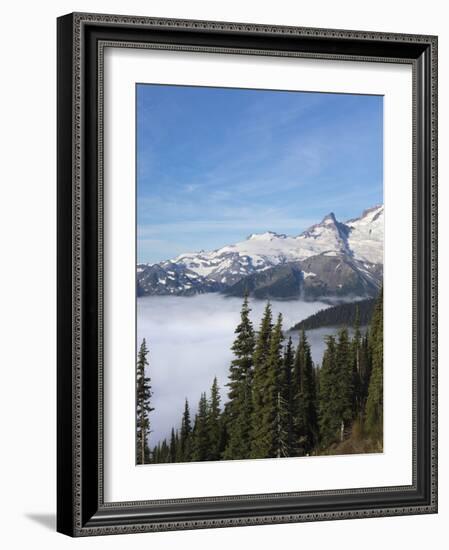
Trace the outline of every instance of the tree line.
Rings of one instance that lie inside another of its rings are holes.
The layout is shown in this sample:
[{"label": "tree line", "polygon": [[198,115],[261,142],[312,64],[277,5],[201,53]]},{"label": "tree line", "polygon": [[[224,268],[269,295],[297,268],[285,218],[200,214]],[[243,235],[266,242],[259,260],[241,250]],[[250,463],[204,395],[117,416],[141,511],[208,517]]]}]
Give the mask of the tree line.
[{"label": "tree line", "polygon": [[143,339],[137,358],[136,425],[136,460],[137,464],[219,460],[293,457],[343,452],[356,452],[362,440],[362,452],[382,450],[383,428],[383,298],[382,291],[376,301],[368,329],[363,333],[360,327],[360,314],[356,313],[351,336],[347,327],[341,328],[336,335],[327,337],[321,366],[313,364],[310,346],[304,328],[300,332],[298,345],[294,346],[291,337],[284,339],[281,313],[274,320],[270,303],[266,305],[259,329],[255,330],[251,320],[248,298],[244,298],[232,348],[233,356],[229,369],[227,384],[227,401],[222,405],[217,379],[213,380],[210,390],[201,394],[195,416],[191,415],[189,403],[185,400],[183,412],[178,427],[172,427],[170,437],[150,447],[151,380],[148,376],[148,349]]},{"label": "tree line", "polygon": [[290,330],[310,330],[323,327],[327,327],[354,326],[357,321],[359,325],[364,326],[369,325],[377,299],[369,298],[368,299],[360,300],[356,302],[344,303],[323,309],[294,325]]}]

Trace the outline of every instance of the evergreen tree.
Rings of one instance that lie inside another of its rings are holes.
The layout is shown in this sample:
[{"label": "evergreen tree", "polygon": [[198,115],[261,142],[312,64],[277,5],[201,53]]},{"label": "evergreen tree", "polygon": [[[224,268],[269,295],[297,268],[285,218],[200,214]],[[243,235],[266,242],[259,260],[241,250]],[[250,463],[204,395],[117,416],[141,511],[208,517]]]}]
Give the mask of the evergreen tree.
[{"label": "evergreen tree", "polygon": [[336,340],[332,335],[326,338],[326,348],[323,357],[320,373],[319,413],[319,421],[321,445],[325,447],[334,441],[339,427],[339,420],[335,415],[335,408],[334,403],[336,399],[335,382],[337,376],[336,359]]},{"label": "evergreen tree", "polygon": [[176,451],[176,455],[175,462],[180,463],[178,462],[183,462],[183,453],[180,434],[178,430],[175,431]]},{"label": "evergreen tree", "polygon": [[192,431],[190,415],[190,411],[188,401],[186,398],[185,403],[184,412],[182,417],[180,435],[179,447],[178,460],[176,461],[183,462],[187,462],[191,460],[191,439]]},{"label": "evergreen tree", "polygon": [[222,412],[220,416],[220,431],[219,454],[219,458],[224,460],[225,456],[225,451],[228,446],[229,442],[229,437],[228,428],[230,427],[230,423],[228,417],[228,411],[227,407],[228,403],[226,403],[223,408]]},{"label": "evergreen tree", "polygon": [[352,415],[353,394],[352,375],[351,354],[349,338],[347,329],[344,328],[339,331],[337,347],[337,357],[336,355],[338,377],[337,380],[337,392],[338,397],[336,405],[336,411],[341,422],[340,429],[340,440],[342,440],[346,431],[351,424],[353,413]]},{"label": "evergreen tree", "polygon": [[156,463],[160,463],[160,443],[153,448],[152,455],[152,462],[158,464]]},{"label": "evergreen tree", "polygon": [[209,439],[208,422],[208,418],[209,414],[207,402],[206,394],[202,392],[198,407],[198,412],[195,419],[192,442],[192,454],[191,459],[194,461],[203,461],[209,459],[209,447],[210,443]]},{"label": "evergreen tree", "polygon": [[370,347],[372,366],[366,408],[366,429],[367,433],[377,440],[381,440],[383,435],[383,293],[381,289],[375,308],[370,329],[369,341]]},{"label": "evergreen tree", "polygon": [[353,396],[352,401],[353,419],[357,418],[361,420],[363,409],[362,410],[363,398],[362,375],[362,366],[363,360],[362,355],[363,351],[362,346],[362,335],[360,329],[360,317],[358,304],[356,307],[354,329],[354,335],[352,341],[352,385],[353,389],[352,396]]},{"label": "evergreen tree", "polygon": [[353,396],[351,353],[347,329],[340,329],[337,343],[334,337],[328,337],[327,344],[320,373],[320,390],[319,421],[322,446],[327,446],[334,442],[342,440],[351,424],[352,418],[352,394]]},{"label": "evergreen tree", "polygon": [[[320,364],[317,363],[315,366],[315,371],[314,369],[315,377],[315,384],[317,399],[318,399],[320,388],[320,378],[321,368]],[[318,408],[318,403],[317,406]]]},{"label": "evergreen tree", "polygon": [[294,360],[295,356],[291,337],[289,337],[284,353],[283,362],[283,370],[280,385],[280,393],[282,401],[285,405],[286,412],[284,429],[287,434],[285,452],[285,456],[294,456],[295,451],[294,438],[294,418],[293,414],[294,392],[293,382],[294,366]]},{"label": "evergreen tree", "polygon": [[265,307],[265,311],[261,321],[260,328],[256,340],[254,355],[254,369],[252,395],[253,399],[253,407],[251,419],[251,445],[250,458],[266,458],[271,450],[272,446],[271,436],[269,422],[267,419],[267,409],[272,408],[272,397],[266,395],[268,375],[268,361],[270,350],[271,335],[273,326],[271,306],[269,301]]},{"label": "evergreen tree", "polygon": [[368,395],[369,385],[371,374],[372,363],[371,359],[371,355],[369,347],[369,341],[368,334],[365,334],[362,338],[361,344],[360,355],[360,380],[361,410],[364,414],[366,410],[366,402]]},{"label": "evergreen tree", "polygon": [[175,436],[175,431],[173,427],[172,427],[170,440],[169,455],[170,462],[172,463],[176,462],[177,440],[176,442],[177,436],[177,432]]},{"label": "evergreen tree", "polygon": [[318,437],[318,427],[316,395],[315,376],[310,347],[304,330],[301,330],[298,347],[296,352],[295,361],[293,372],[293,397],[292,401],[294,442],[293,442],[295,454],[302,455],[309,454],[316,445]]},{"label": "evergreen tree", "polygon": [[248,458],[250,450],[250,436],[252,405],[251,387],[252,383],[253,358],[255,342],[254,330],[249,317],[250,310],[247,296],[245,296],[242,307],[240,322],[235,331],[236,337],[232,346],[234,356],[230,368],[228,385],[228,402],[226,406],[226,444],[223,455],[225,459],[239,459]]},{"label": "evergreen tree", "polygon": [[207,426],[209,447],[208,460],[219,460],[221,453],[221,444],[222,430],[221,421],[220,398],[219,389],[216,376],[211,387],[210,398],[208,408]]},{"label": "evergreen tree", "polygon": [[169,447],[166,439],[164,439],[161,445],[160,458],[159,462],[164,463],[170,462],[169,461]]},{"label": "evergreen tree", "polygon": [[268,375],[270,385],[267,389],[270,393],[270,386],[273,388],[272,404],[273,408],[272,417],[272,423],[273,445],[270,455],[277,458],[290,456],[289,439],[289,393],[287,387],[289,375],[286,371],[284,357],[282,351],[282,345],[284,337],[282,330],[282,316],[280,313],[271,335]]},{"label": "evergreen tree", "polygon": [[150,431],[150,421],[149,414],[153,409],[150,404],[152,394],[150,377],[146,376],[146,368],[148,364],[147,356],[149,352],[146,346],[146,340],[143,338],[139,351],[136,366],[136,464],[144,464],[150,461],[149,437]]},{"label": "evergreen tree", "polygon": [[[255,365],[259,365],[255,370],[254,386],[255,396],[255,403],[253,415],[253,425],[251,455],[254,458],[262,458],[282,456],[284,452],[287,440],[287,434],[283,429],[286,423],[285,412],[285,405],[280,398],[280,381],[283,367],[282,348],[283,335],[282,330],[282,315],[280,314],[275,326],[271,329],[271,309],[267,308],[266,313],[262,321],[262,325],[270,326],[270,336],[266,358],[258,364],[255,360]],[[259,341],[256,347],[256,354],[258,350]]]}]

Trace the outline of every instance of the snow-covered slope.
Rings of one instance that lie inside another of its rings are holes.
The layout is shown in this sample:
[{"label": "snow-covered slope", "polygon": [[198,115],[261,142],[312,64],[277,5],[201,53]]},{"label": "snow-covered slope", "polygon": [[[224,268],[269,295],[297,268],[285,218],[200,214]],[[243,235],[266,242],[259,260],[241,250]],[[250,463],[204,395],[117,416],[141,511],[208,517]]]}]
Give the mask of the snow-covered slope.
[{"label": "snow-covered slope", "polygon": [[[381,264],[383,260],[383,204],[364,211],[360,217],[343,223],[337,221],[333,213],[328,214],[321,222],[312,226],[298,236],[289,236],[272,232],[250,235],[246,240],[209,252],[199,252],[182,254],[174,259],[152,265],[138,265],[138,280],[146,277],[145,289],[145,293],[152,293],[150,281],[154,279],[154,269],[158,268],[158,281],[163,279],[160,269],[173,271],[173,266],[177,266],[183,270],[183,289],[192,282],[191,290],[195,291],[208,281],[217,283],[220,288],[228,287],[248,276],[282,264],[297,262],[319,255],[330,256],[344,255],[355,260],[369,264]],[[208,284],[202,292],[210,292],[212,288],[219,288]],[[191,279],[195,274],[199,277],[196,281],[186,281],[185,276]],[[170,294],[176,293],[176,286],[170,284]],[[158,284],[157,293],[163,292],[164,284]],[[146,276],[151,267],[152,277]],[[172,282],[174,276],[170,276],[167,282]]]},{"label": "snow-covered slope", "polygon": [[348,236],[348,245],[354,257],[361,260],[366,260],[375,263],[383,263],[384,220],[384,207],[381,205],[364,211],[361,217],[356,219],[347,221],[345,225],[350,229]]},{"label": "snow-covered slope", "polygon": [[325,253],[329,255],[344,253],[351,255],[356,259],[369,261],[373,263],[382,263],[383,253],[383,206],[378,206],[364,211],[361,217],[344,223],[338,222],[333,213],[327,214],[320,223],[314,225],[296,237],[270,232],[250,235],[245,241],[223,247],[214,251],[180,255],[172,261],[184,265],[201,276],[217,278],[227,273],[242,275],[282,263],[302,260],[308,257]]}]

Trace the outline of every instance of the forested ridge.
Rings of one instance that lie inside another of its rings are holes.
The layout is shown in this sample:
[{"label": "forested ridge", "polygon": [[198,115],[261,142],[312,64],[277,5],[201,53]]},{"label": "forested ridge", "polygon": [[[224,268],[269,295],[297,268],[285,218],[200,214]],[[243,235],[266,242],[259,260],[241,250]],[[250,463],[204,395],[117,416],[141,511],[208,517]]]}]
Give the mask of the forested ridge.
[{"label": "forested ridge", "polygon": [[195,417],[191,416],[189,402],[185,400],[183,412],[178,426],[173,426],[169,437],[151,448],[151,381],[148,375],[148,349],[143,339],[138,353],[136,371],[136,464],[285,457],[368,452],[381,452],[383,447],[383,298],[382,290],[375,302],[367,331],[361,331],[360,310],[356,307],[354,320],[351,324],[353,336],[349,337],[348,326],[343,326],[335,336],[326,337],[326,346],[321,365],[314,365],[305,329],[301,328],[298,346],[294,346],[291,338],[284,338],[281,314],[274,320],[269,301],[257,331],[252,324],[248,297],[244,298],[232,348],[233,358],[230,364],[226,389],[227,401],[223,403],[216,377],[212,382],[209,391],[201,393]]},{"label": "forested ridge", "polygon": [[354,326],[357,314],[360,326],[365,326],[369,324],[376,304],[376,300],[372,298],[368,298],[360,301],[340,304],[321,310],[294,325],[290,330],[310,330],[323,327]]}]

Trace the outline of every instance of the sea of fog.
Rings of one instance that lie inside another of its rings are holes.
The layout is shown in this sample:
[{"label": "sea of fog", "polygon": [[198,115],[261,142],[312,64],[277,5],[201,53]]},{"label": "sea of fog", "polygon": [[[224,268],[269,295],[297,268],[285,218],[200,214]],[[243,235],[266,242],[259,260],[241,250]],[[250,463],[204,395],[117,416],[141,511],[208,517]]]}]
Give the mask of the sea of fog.
[{"label": "sea of fog", "polygon": [[[231,346],[234,339],[234,331],[240,319],[242,299],[210,293],[191,297],[154,296],[137,298],[137,330],[138,346],[145,336],[149,350],[149,372],[153,390],[150,446],[169,436],[172,425],[178,428],[186,397],[189,401],[193,418],[201,392],[208,391],[216,375],[221,390],[222,402],[226,399],[226,387],[229,365],[232,358]],[[284,331],[303,319],[329,306],[321,302],[296,301],[271,301],[274,319],[282,312]],[[336,332],[332,327],[307,331],[314,362],[321,363],[324,347],[323,336]],[[250,300],[251,318],[257,329],[267,302],[260,300]],[[296,342],[299,336],[292,334]]]}]

